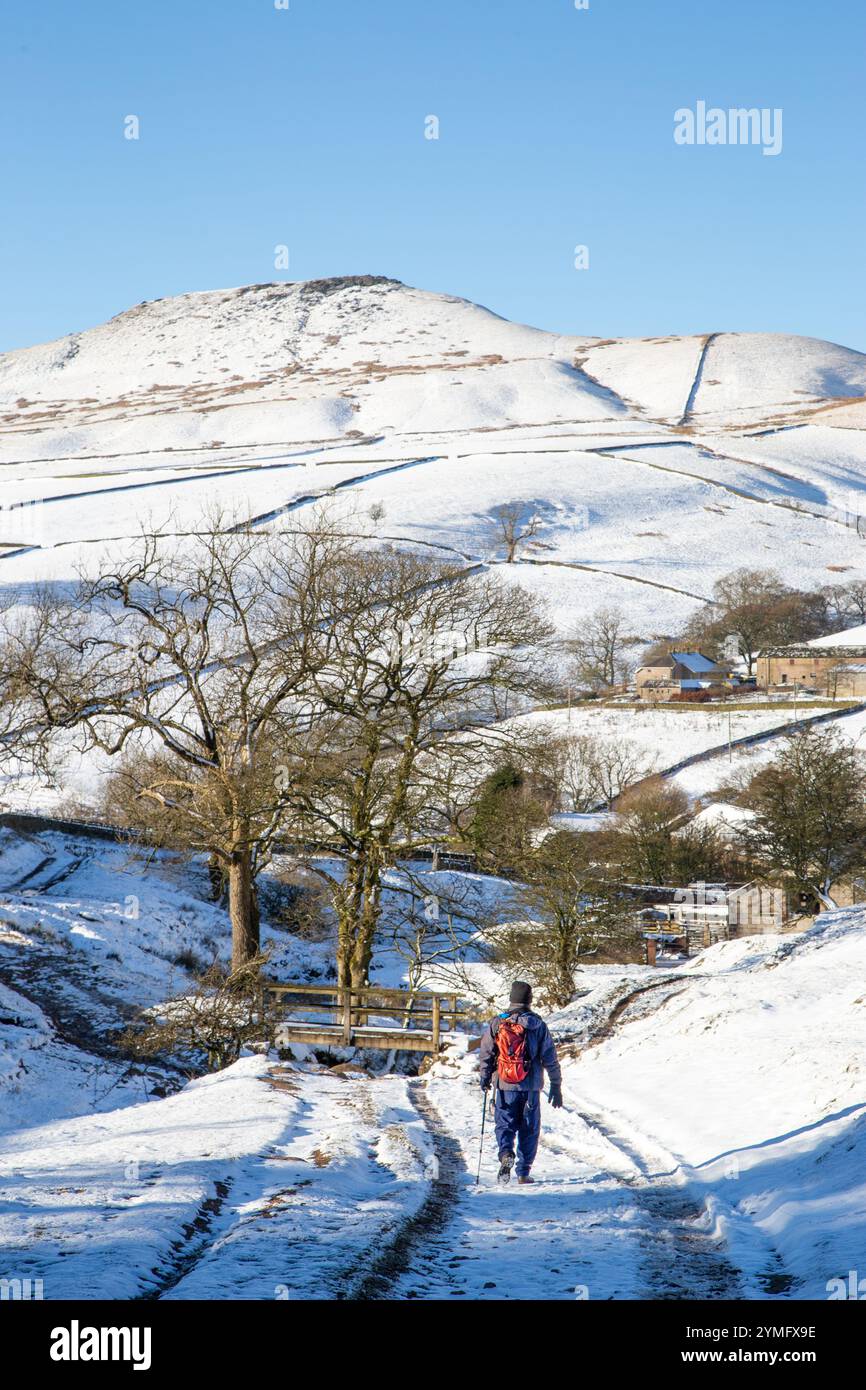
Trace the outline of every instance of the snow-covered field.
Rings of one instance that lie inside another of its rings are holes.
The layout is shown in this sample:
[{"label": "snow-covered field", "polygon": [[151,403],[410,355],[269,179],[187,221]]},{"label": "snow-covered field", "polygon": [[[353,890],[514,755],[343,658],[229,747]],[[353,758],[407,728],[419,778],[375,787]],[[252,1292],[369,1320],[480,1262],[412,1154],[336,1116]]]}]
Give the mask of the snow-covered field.
[{"label": "snow-covered field", "polygon": [[[781,335],[731,333],[621,341],[555,335],[507,322],[477,305],[374,277],[250,286],[149,302],[57,342],[0,355],[0,595],[24,598],[34,582],[65,583],[128,547],[143,524],[179,538],[214,506],[266,530],[327,497],[356,532],[432,548],[435,554],[489,567],[537,595],[562,635],[576,636],[586,615],[605,605],[622,608],[628,633],[641,641],[676,632],[708,598],[716,578],[739,566],[773,567],[792,583],[817,585],[862,575],[865,546],[856,523],[866,491],[866,417],[862,413],[866,357],[837,345]],[[612,728],[645,748],[660,768],[728,739],[726,716],[579,712],[574,726]],[[27,782],[3,792],[8,804],[46,810],[68,796],[86,803],[97,795],[94,761],[78,767],[73,756],[63,775],[63,794]],[[517,501],[540,520],[540,530],[508,565],[490,519],[494,507]],[[773,714],[734,713],[733,736],[757,732]]]},{"label": "snow-covered field", "polygon": [[[674,774],[672,779],[690,798],[695,799],[711,795],[720,784],[755,773],[764,764],[778,754],[780,743],[778,739],[769,738],[754,745],[733,749],[731,755],[725,749],[716,756],[694,764]],[[838,718],[823,726],[833,730],[842,740],[862,749],[862,741],[866,728],[866,711],[855,711],[849,714],[841,713]],[[805,708],[799,712],[799,718],[804,721],[807,716]]]},{"label": "snow-covered field", "polygon": [[[621,746],[625,743],[641,758],[649,771],[663,771],[688,757],[716,748],[723,749],[749,737],[787,725],[795,716],[790,708],[755,707],[726,710],[724,706],[669,709],[652,707],[582,704],[569,710],[539,711],[508,722],[514,727],[533,730],[544,729],[561,738],[589,736],[601,744]],[[831,709],[833,705],[803,702],[803,709],[798,712],[804,719]]]}]

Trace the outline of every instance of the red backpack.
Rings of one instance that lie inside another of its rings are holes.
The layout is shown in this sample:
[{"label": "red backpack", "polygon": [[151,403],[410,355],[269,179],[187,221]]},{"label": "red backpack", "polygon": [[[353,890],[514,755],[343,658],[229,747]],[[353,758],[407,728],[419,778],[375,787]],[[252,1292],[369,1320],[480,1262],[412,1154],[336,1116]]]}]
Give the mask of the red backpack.
[{"label": "red backpack", "polygon": [[517,1019],[510,1016],[499,1020],[494,1034],[497,1044],[498,1060],[497,1069],[500,1082],[506,1085],[516,1085],[526,1080],[529,1074],[529,1061],[527,1053],[527,1031],[524,1025]]}]

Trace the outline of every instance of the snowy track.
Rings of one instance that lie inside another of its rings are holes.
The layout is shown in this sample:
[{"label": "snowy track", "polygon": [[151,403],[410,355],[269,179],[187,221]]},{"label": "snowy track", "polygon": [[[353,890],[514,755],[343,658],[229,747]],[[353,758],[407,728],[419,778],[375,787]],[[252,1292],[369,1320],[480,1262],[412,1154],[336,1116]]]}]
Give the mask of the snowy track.
[{"label": "snowy track", "polygon": [[635,1166],[635,1175],[628,1183],[641,1214],[640,1257],[641,1297],[651,1299],[707,1299],[744,1297],[742,1278],[725,1253],[724,1242],[707,1227],[705,1211],[688,1192],[677,1170],[676,1160],[665,1155],[664,1171],[654,1172],[645,1155],[649,1146],[645,1140],[639,1149],[634,1141],[614,1132],[610,1118],[582,1112],[580,1118],[597,1131]]},{"label": "snowy track", "polygon": [[[487,1129],[481,1185],[474,1186],[478,1134],[472,1132],[472,1116],[480,1124],[480,1097],[470,1071],[448,1077],[447,1066],[434,1068],[427,1083],[412,1083],[412,1099],[430,1129],[440,1167],[429,1198],[378,1259],[372,1273],[352,1291],[355,1298],[404,1300],[540,1298],[546,1301],[607,1298],[679,1299],[741,1296],[743,1285],[718,1233],[710,1228],[701,1205],[687,1191],[672,1159],[666,1171],[657,1172],[635,1147],[618,1137],[605,1119],[581,1111],[578,1098],[568,1093],[563,1111],[545,1109],[543,1134],[532,1187],[496,1183],[495,1139]],[[445,1113],[458,1120],[453,1133],[445,1123]]]},{"label": "snowy track", "polygon": [[453,1218],[464,1187],[466,1168],[459,1143],[446,1129],[439,1114],[429,1100],[423,1082],[410,1083],[410,1099],[426,1125],[432,1145],[433,1161],[427,1169],[434,1176],[429,1193],[420,1209],[404,1222],[385,1250],[376,1260],[371,1270],[363,1276],[350,1295],[355,1301],[395,1297],[401,1278],[428,1260],[430,1250],[442,1245],[447,1248],[449,1226]]}]

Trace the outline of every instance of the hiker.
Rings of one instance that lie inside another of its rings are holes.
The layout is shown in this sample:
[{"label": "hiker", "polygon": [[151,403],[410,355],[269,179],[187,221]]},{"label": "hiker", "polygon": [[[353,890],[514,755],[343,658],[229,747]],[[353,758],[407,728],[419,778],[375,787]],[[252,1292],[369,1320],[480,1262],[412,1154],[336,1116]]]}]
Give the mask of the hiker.
[{"label": "hiker", "polygon": [[512,984],[508,1009],[490,1022],[485,1028],[480,1047],[480,1085],[486,1093],[495,1079],[495,1128],[500,1164],[497,1181],[508,1183],[515,1160],[515,1138],[517,1143],[517,1175],[519,1184],[533,1183],[530,1171],[538,1148],[541,1124],[540,1098],[545,1070],[550,1082],[549,1100],[554,1108],[562,1107],[561,1071],[552,1037],[542,1018],[531,1010],[532,990],[528,983],[518,980]]}]

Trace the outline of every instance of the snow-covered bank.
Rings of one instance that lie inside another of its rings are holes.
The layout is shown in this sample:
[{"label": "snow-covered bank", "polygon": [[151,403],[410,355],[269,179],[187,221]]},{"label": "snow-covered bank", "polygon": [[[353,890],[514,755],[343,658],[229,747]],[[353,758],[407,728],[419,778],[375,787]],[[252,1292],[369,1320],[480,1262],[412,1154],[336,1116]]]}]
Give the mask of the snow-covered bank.
[{"label": "snow-covered bank", "polygon": [[[763,1287],[797,1297],[825,1297],[828,1281],[862,1265],[866,1234],[866,1182],[863,1165],[866,1132],[866,911],[850,909],[828,915],[803,935],[747,938],[720,944],[675,972],[675,985],[643,993],[622,1014],[612,1036],[585,1050],[567,1066],[567,1092],[607,1117],[617,1133],[659,1163],[669,1154],[727,1241],[736,1264],[766,1279]],[[754,1268],[755,1231],[760,1232],[778,1253],[777,1283],[766,1284],[767,1268]],[[557,1020],[568,1029],[568,1014],[587,1009],[583,1002]]]},{"label": "snow-covered bank", "polygon": [[[225,909],[208,901],[202,871],[159,855],[140,862],[124,847],[55,834],[21,836],[5,830],[0,839],[0,1271],[5,1278],[42,1278],[45,1298],[212,1297],[216,1298],[339,1297],[364,1275],[363,1254],[425,1199],[430,1145],[423,1123],[408,1100],[407,1079],[330,1071],[310,1061],[281,1065],[257,1056],[166,1096],[183,1078],[128,1065],[110,1045],[110,1035],[140,1006],[157,1002],[188,984],[191,970],[229,949],[229,924]],[[330,959],[330,943],[311,943],[264,926],[277,972],[305,975]]]}]

